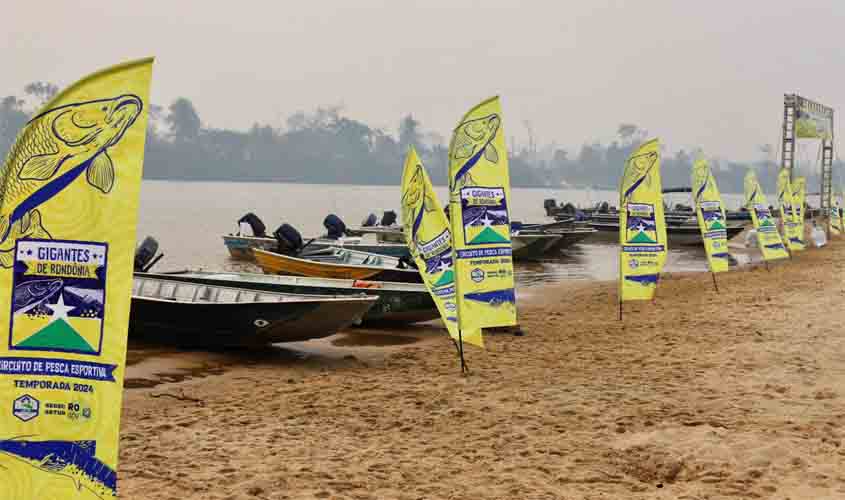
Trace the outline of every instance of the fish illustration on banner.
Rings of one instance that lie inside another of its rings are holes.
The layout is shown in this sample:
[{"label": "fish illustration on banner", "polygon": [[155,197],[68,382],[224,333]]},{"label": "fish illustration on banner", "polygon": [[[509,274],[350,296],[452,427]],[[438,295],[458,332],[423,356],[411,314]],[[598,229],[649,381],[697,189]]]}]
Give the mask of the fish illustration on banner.
[{"label": "fish illustration on banner", "polygon": [[790,173],[788,169],[782,168],[779,173],[777,180],[778,202],[781,214],[781,222],[783,229],[783,239],[786,243],[787,248],[791,251],[799,251],[805,249],[795,220],[794,213],[795,207],[792,184],[790,180]]},{"label": "fish illustration on banner", "polygon": [[710,269],[714,273],[727,271],[729,257],[727,241],[726,216],[721,196],[707,161],[699,158],[695,163],[692,170],[692,189],[697,217],[703,240]]},{"label": "fish illustration on banner", "polygon": [[0,324],[9,325],[0,348],[0,459],[0,498],[115,499],[118,444],[137,217],[153,59],[145,59],[112,67],[84,78],[56,96],[24,126],[0,171]]},{"label": "fish illustration on banner", "polygon": [[454,130],[449,149],[450,219],[454,244],[457,297],[460,324],[482,328],[517,325],[509,209],[510,191],[508,160],[502,124],[502,113],[499,98],[495,97],[481,103],[470,110]]},{"label": "fish illustration on banner", "polygon": [[657,138],[640,145],[626,161],[620,184],[619,225],[620,229],[620,301],[652,299],[665,261],[668,247],[661,185],[659,142]]},{"label": "fish illustration on banner", "polygon": [[459,328],[455,281],[452,238],[448,220],[443,209],[438,200],[426,171],[414,148],[410,147],[405,163],[402,180],[402,195],[401,206],[405,237],[411,254],[447,328],[450,335],[455,340],[483,347],[482,329],[470,327],[468,322],[462,322]]},{"label": "fish illustration on banner", "polygon": [[765,261],[785,258],[789,256],[778,232],[775,219],[772,215],[765,196],[760,186],[754,171],[750,168],[746,174],[744,181],[744,189],[745,205],[751,213],[753,225],[757,232],[758,243]]},{"label": "fish illustration on banner", "polygon": [[805,226],[806,185],[806,177],[797,177],[792,181],[793,203],[793,222],[795,225],[795,235],[800,241],[800,249],[802,250],[806,247]]}]

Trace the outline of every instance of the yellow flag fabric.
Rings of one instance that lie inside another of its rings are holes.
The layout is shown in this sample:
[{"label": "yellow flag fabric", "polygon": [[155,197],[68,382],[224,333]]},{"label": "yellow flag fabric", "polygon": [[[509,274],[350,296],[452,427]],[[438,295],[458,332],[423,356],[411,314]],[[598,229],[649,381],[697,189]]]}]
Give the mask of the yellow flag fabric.
[{"label": "yellow flag fabric", "polygon": [[620,251],[619,267],[620,271],[620,297],[622,301],[652,299],[666,258],[668,247],[661,185],[659,139],[653,139],[643,144],[632,153],[626,162],[620,184],[619,223]]},{"label": "yellow flag fabric", "polygon": [[697,217],[703,240],[710,269],[714,273],[727,271],[729,266],[729,255],[727,243],[726,216],[723,203],[714,177],[706,160],[700,159],[695,162],[692,171],[692,187]]},{"label": "yellow flag fabric", "polygon": [[788,254],[779,234],[777,228],[774,217],[772,215],[765,196],[753,170],[749,169],[745,177],[744,182],[745,205],[751,213],[753,224],[757,232],[758,245],[765,260],[771,260],[787,258]]},{"label": "yellow flag fabric", "polygon": [[25,125],[0,171],[0,324],[9,326],[0,348],[0,499],[115,499],[119,434],[139,196],[153,59],[146,59],[108,68],[77,82],[50,101]]},{"label": "yellow flag fabric", "polygon": [[455,253],[455,264],[459,321],[471,328],[478,326],[482,328],[517,325],[509,209],[510,193],[508,158],[502,124],[502,113],[499,98],[493,97],[472,108],[461,120],[454,130],[449,149],[450,217]]},{"label": "yellow flag fabric", "polygon": [[800,249],[802,250],[806,247],[805,228],[805,212],[806,190],[806,177],[797,177],[792,181],[793,199],[793,221],[795,225],[796,237],[800,239]]},{"label": "yellow flag fabric", "polygon": [[459,332],[458,313],[455,286],[453,258],[453,245],[448,220],[438,199],[425,169],[414,148],[411,147],[407,156],[402,177],[402,195],[401,204],[405,238],[411,254],[447,328],[451,337],[459,341],[483,347],[482,331],[479,327],[470,327],[468,322],[463,322]]},{"label": "yellow flag fabric", "polygon": [[792,184],[790,180],[790,173],[788,169],[782,168],[779,173],[777,181],[778,199],[781,215],[781,222],[783,229],[783,239],[790,251],[799,251],[804,249],[804,247],[798,226],[795,221],[794,211],[795,207]]},{"label": "yellow flag fabric", "polygon": [[832,235],[841,235],[845,229],[843,226],[843,219],[842,215],[843,207],[843,193],[840,191],[833,196],[833,200],[830,217],[830,229]]}]

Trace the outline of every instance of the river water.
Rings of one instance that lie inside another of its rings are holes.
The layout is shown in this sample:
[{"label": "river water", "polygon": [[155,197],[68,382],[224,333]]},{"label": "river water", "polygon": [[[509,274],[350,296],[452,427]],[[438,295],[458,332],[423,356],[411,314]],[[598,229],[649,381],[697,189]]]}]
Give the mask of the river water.
[{"label": "river water", "polygon": [[[230,260],[221,236],[238,231],[236,221],[247,212],[253,212],[262,218],[270,233],[285,221],[297,228],[305,238],[323,234],[322,220],[329,213],[336,213],[350,226],[356,226],[370,213],[380,214],[385,210],[393,209],[398,213],[400,194],[397,186],[317,185],[309,184],[212,182],[144,181],[142,186],[138,236],[139,241],[149,234],[158,240],[166,257],[156,266],[155,271],[189,269],[261,271],[254,266]],[[617,272],[617,247],[611,240],[592,239],[568,249],[558,257],[541,262],[516,264],[517,281],[524,286],[544,282],[574,279],[613,279]],[[546,221],[542,200],[550,198],[586,207],[602,201],[617,204],[618,194],[611,191],[555,189],[513,188],[511,214],[513,220],[528,222]],[[703,249],[687,248],[679,250],[670,250],[666,271],[706,271],[706,262]],[[724,200],[730,209],[739,205],[738,196],[727,195]],[[447,200],[447,187],[437,187],[441,201]],[[681,194],[670,202],[690,203]]]}]

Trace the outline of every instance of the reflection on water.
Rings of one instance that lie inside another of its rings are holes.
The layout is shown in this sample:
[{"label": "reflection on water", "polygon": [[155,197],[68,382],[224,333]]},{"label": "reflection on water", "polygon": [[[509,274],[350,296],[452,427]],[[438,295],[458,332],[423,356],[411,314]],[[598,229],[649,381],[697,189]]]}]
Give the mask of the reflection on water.
[{"label": "reflection on water", "polygon": [[[394,186],[357,186],[266,183],[234,183],[143,181],[138,240],[150,234],[158,239],[165,257],[155,270],[199,269],[261,272],[255,265],[230,260],[221,237],[236,230],[236,220],[249,210],[262,217],[270,233],[284,222],[290,223],[300,231],[305,238],[324,233],[322,222],[327,213],[336,213],[351,226],[359,224],[368,213],[399,208],[399,189]],[[522,286],[565,280],[609,280],[617,277],[618,249],[613,236],[604,235],[567,249],[558,256],[541,262],[518,263],[515,270],[518,284]],[[545,198],[554,198],[584,206],[591,205],[599,201],[616,199],[617,193],[608,191],[594,191],[514,188],[512,192],[512,219],[528,222],[541,222],[546,220],[542,205]],[[670,249],[665,272],[707,270],[703,248]],[[446,200],[446,188],[437,186],[438,195]]]}]

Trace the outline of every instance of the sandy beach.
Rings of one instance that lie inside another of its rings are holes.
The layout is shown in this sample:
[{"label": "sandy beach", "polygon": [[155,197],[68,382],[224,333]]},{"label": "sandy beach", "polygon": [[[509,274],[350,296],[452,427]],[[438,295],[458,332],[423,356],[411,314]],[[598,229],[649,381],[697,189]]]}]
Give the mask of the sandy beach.
[{"label": "sandy beach", "polygon": [[520,296],[520,315],[526,336],[488,335],[486,351],[467,348],[470,376],[461,376],[454,348],[440,329],[423,326],[398,332],[355,331],[323,340],[258,351],[203,353],[132,347],[122,425],[119,491],[125,499],[574,499],[845,499],[845,410],[845,333],[843,329],[845,242],[836,241],[824,249],[809,249],[790,262],[745,268],[718,276],[721,293],[714,292],[710,274],[671,274],[661,282],[655,303],[626,304],[624,322],[617,321],[616,282],[552,284]]}]

